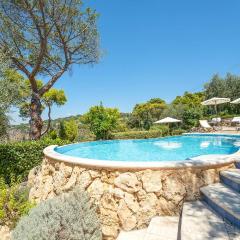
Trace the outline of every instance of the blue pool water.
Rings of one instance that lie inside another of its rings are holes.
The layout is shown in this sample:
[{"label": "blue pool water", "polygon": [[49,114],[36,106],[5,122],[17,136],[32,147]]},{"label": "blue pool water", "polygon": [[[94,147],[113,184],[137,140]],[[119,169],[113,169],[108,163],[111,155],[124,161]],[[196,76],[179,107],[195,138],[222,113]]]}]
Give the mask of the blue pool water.
[{"label": "blue pool water", "polygon": [[231,136],[221,135],[217,136],[205,135],[184,135],[182,136],[168,137],[155,139],[133,140],[124,140],[102,141],[88,142],[69,145],[55,148],[55,150],[59,153],[71,156],[85,158],[101,160],[130,161],[168,161],[185,160],[189,158],[207,154],[231,154],[237,152],[240,148],[240,136]]}]

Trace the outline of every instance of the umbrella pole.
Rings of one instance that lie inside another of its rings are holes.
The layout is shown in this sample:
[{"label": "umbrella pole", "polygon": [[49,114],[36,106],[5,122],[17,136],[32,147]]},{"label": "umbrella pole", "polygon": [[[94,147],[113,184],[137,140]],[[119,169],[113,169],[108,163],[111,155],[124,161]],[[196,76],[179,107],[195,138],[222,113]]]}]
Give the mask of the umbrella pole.
[{"label": "umbrella pole", "polygon": [[217,105],[216,103],[215,105],[215,110],[216,116],[218,114]]}]

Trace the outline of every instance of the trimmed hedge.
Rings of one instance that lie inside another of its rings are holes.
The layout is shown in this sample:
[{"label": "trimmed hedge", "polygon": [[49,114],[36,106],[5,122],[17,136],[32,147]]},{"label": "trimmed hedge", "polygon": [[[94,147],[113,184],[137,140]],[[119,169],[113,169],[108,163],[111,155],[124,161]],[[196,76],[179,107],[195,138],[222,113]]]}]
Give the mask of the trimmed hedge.
[{"label": "trimmed hedge", "polygon": [[173,129],[171,133],[171,135],[183,135],[181,134],[186,133],[186,130],[180,129]]},{"label": "trimmed hedge", "polygon": [[163,132],[160,130],[153,130],[149,131],[131,131],[123,132],[113,133],[113,139],[140,139],[155,138],[164,136]]},{"label": "trimmed hedge", "polygon": [[[168,134],[169,133],[164,130],[152,130],[148,131],[131,131],[123,132],[113,133],[112,137],[114,138],[112,139],[142,139],[155,138],[167,136]],[[171,130],[171,135],[180,135],[185,131],[181,129],[175,129]]]},{"label": "trimmed hedge", "polygon": [[38,141],[29,141],[9,143],[0,144],[0,178],[2,177],[8,185],[12,182],[19,181],[23,181],[27,179],[28,174],[31,169],[41,164],[43,157],[43,149],[50,145],[62,145],[70,143],[64,140],[57,139],[53,140],[49,139],[43,139]]}]

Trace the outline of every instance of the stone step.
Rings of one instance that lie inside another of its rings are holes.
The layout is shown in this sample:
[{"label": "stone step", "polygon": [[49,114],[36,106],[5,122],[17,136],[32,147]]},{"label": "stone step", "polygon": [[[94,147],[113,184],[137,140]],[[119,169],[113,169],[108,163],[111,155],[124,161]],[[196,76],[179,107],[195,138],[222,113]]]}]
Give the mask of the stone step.
[{"label": "stone step", "polygon": [[228,186],[235,190],[235,191],[240,192],[240,169],[227,169],[229,170],[221,171],[220,174],[220,178],[223,183]]},{"label": "stone step", "polygon": [[235,162],[236,168],[240,169],[240,161],[237,161]]},{"label": "stone step", "polygon": [[144,229],[136,230],[135,230],[127,232],[125,231],[121,231],[117,238],[117,240],[144,240],[145,234],[146,236],[147,228]]},{"label": "stone step", "polygon": [[201,188],[200,190],[203,196],[203,200],[208,203],[211,208],[215,211],[222,217],[230,222],[240,228],[240,193],[237,192],[232,189],[221,183],[217,183]]},{"label": "stone step", "polygon": [[228,236],[223,219],[216,215],[207,205],[207,204],[201,201],[195,201],[193,202],[185,202],[183,206],[182,216],[181,221],[181,235],[180,239],[183,240],[229,240]]},{"label": "stone step", "polygon": [[145,234],[144,240],[177,240],[178,238],[178,231],[179,217],[165,216],[163,217],[156,217],[152,218],[150,223],[147,229],[146,236]]}]

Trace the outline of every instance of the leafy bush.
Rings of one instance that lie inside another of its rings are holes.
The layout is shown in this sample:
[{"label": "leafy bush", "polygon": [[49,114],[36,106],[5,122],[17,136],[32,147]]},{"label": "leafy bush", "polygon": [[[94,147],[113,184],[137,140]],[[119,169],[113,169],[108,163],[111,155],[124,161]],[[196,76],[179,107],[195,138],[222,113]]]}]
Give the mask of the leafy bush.
[{"label": "leafy bush", "polygon": [[136,104],[128,121],[128,123],[129,127],[134,128],[140,128],[145,130],[149,130],[151,126],[152,126],[154,121],[159,120],[160,117],[162,113],[167,106],[165,101],[159,98],[153,98],[148,101],[144,103]]},{"label": "leafy bush", "polygon": [[91,141],[95,140],[95,136],[90,130],[88,125],[84,124],[80,124],[79,127],[79,132],[77,140],[78,142],[87,141]]},{"label": "leafy bush", "polygon": [[46,137],[51,139],[54,140],[58,138],[58,134],[56,130],[55,129],[52,129],[47,133]]},{"label": "leafy bush", "polygon": [[117,127],[114,132],[124,132],[129,131],[129,129],[126,123],[126,121],[125,123],[123,119],[120,119],[120,120]]},{"label": "leafy bush", "polygon": [[[123,132],[113,133],[112,138],[115,139],[143,139],[154,138],[163,137],[169,135],[167,126],[161,125],[161,127],[157,128],[154,129],[156,130],[144,131],[131,131]],[[180,135],[184,132],[186,132],[182,129],[177,128],[173,129],[170,129],[171,136],[172,135]]]},{"label": "leafy bush", "polygon": [[114,139],[141,139],[154,138],[161,137],[163,136],[163,132],[160,130],[154,130],[150,131],[132,131],[124,132],[114,133],[113,136]]},{"label": "leafy bush", "polygon": [[62,240],[74,240],[78,239],[93,240],[102,240],[101,233],[100,224],[95,213],[95,209],[89,200],[89,197],[78,189],[69,193],[65,193],[59,196],[41,203],[35,208],[31,210],[28,216],[22,218],[12,233],[13,240]]},{"label": "leafy bush", "polygon": [[11,229],[15,227],[16,223],[19,219],[22,216],[28,213],[28,211],[35,205],[28,201],[29,189],[25,186],[20,185],[16,185],[16,184],[10,187],[6,184],[5,183],[3,179],[0,179],[0,225],[6,225]]},{"label": "leafy bush", "polygon": [[64,140],[75,141],[78,136],[78,125],[74,119],[72,119],[68,121],[63,121],[60,123],[59,136],[59,137]]},{"label": "leafy bush", "polygon": [[199,118],[200,120],[203,114],[202,109],[201,107],[196,107],[194,108],[189,108],[185,109],[185,110],[182,117],[183,123],[184,130],[185,129],[190,129],[199,125]]},{"label": "leafy bush", "polygon": [[43,139],[38,141],[29,141],[12,143],[8,143],[0,144],[0,177],[4,178],[5,182],[8,184],[12,182],[21,181],[27,178],[29,171],[34,167],[38,165],[42,162],[43,154],[43,149],[50,145],[63,145],[69,143],[68,141],[63,141],[59,139],[53,140],[47,139]]},{"label": "leafy bush", "polygon": [[180,135],[184,133],[185,132],[187,131],[185,130],[184,130],[180,128],[178,129],[173,129],[171,132],[172,135]]},{"label": "leafy bush", "polygon": [[[151,126],[150,131],[156,130],[154,131],[160,131],[162,132],[162,136],[168,135],[169,131],[169,126],[166,124],[153,124],[155,125]],[[172,123],[170,128],[178,126],[174,123]]]},{"label": "leafy bush", "polygon": [[98,106],[94,106],[90,108],[89,112],[84,115],[82,119],[84,123],[88,124],[91,131],[96,137],[96,139],[107,139],[111,138],[111,133],[115,130],[117,129],[119,122],[120,117],[120,113],[118,109],[116,108],[106,108],[101,104]]}]

